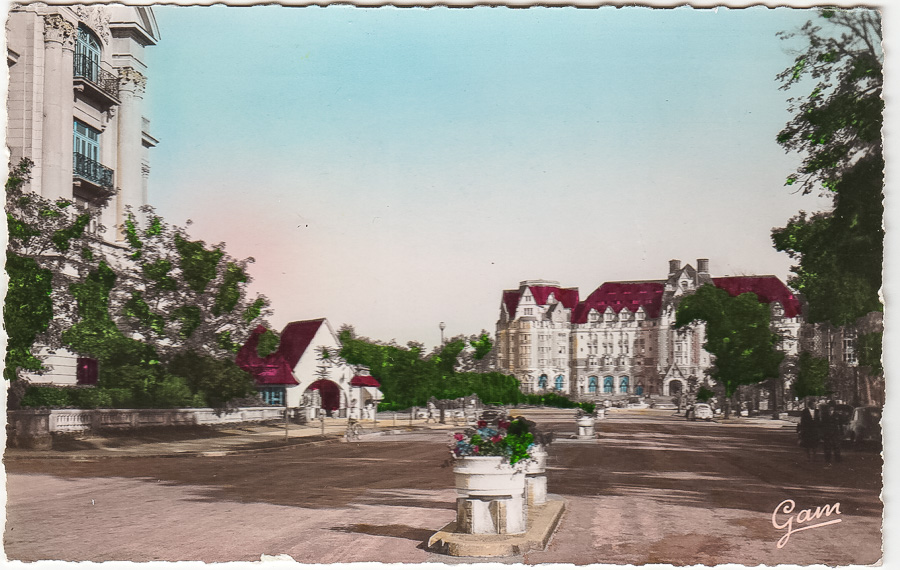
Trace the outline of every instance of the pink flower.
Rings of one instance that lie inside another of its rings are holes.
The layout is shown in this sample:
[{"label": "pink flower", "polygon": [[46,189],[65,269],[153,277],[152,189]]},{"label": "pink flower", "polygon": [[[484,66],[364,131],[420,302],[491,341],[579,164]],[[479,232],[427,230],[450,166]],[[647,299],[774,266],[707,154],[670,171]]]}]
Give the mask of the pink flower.
[{"label": "pink flower", "polygon": [[456,433],[455,435],[454,433],[454,439],[455,437],[456,441],[461,441],[465,438],[464,434],[460,433]]},{"label": "pink flower", "polygon": [[475,445],[473,449],[474,453],[478,453],[479,451],[479,446]]},{"label": "pink flower", "polygon": [[487,422],[483,420],[479,420],[477,425],[478,425],[479,428],[482,428],[487,427]]},{"label": "pink flower", "polygon": [[496,436],[491,437],[491,442],[496,443],[500,442],[503,438],[499,435],[494,435]]}]

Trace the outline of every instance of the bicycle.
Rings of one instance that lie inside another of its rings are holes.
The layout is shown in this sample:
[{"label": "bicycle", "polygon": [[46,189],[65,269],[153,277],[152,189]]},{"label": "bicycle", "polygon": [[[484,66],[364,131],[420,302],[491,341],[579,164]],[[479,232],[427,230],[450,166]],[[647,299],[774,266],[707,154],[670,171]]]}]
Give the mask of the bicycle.
[{"label": "bicycle", "polygon": [[359,441],[361,438],[362,428],[359,421],[355,419],[350,419],[345,433],[345,438],[347,442],[355,440]]}]

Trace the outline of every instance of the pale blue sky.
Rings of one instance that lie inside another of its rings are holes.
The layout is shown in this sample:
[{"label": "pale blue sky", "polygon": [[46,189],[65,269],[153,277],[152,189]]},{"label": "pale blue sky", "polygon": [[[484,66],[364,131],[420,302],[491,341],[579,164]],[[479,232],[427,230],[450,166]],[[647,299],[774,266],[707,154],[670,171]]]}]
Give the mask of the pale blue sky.
[{"label": "pale blue sky", "polygon": [[776,32],[801,26],[814,13],[788,9],[705,10],[494,8],[460,9],[248,8],[156,6],[162,41],[147,53],[151,67],[147,98],[153,133],[162,141],[152,156],[150,201],[174,224],[194,219],[193,234],[212,243],[224,240],[233,256],[254,256],[252,287],[272,297],[276,329],[290,321],[325,316],[336,326],[350,322],[367,337],[439,343],[438,322],[446,321],[448,335],[494,330],[502,291],[526,279],[551,279],[580,288],[583,298],[605,280],[664,279],[668,260],[710,257],[713,274],[774,274],[786,280],[791,260],[771,248],[770,231],[803,208],[814,212],[824,206],[816,197],[792,195],[782,182],[798,162],[774,142],[789,115],[774,76],[793,61],[790,44],[777,40]]}]

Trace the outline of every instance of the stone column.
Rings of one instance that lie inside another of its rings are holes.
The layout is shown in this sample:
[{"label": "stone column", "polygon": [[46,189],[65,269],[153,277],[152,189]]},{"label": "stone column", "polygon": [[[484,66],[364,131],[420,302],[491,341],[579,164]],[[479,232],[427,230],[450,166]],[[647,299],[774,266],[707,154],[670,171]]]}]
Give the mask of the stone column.
[{"label": "stone column", "polygon": [[73,68],[76,27],[57,13],[44,16],[45,64],[43,82],[43,117],[41,164],[42,176],[41,195],[47,198],[72,198],[73,148],[73,115],[74,111]]},{"label": "stone column", "polygon": [[125,206],[130,205],[136,211],[143,203],[144,189],[142,147],[142,124],[143,96],[146,85],[146,77],[132,67],[119,68],[119,98],[121,103],[118,111],[116,182],[119,193],[116,202],[117,218],[115,223],[120,226],[125,222]]}]

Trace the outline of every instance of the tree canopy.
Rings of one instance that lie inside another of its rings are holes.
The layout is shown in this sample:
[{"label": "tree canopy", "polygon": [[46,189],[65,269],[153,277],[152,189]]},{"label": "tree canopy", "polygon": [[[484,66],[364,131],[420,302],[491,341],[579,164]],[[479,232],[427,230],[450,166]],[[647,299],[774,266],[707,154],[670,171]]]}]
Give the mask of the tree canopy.
[{"label": "tree canopy", "polygon": [[769,306],[760,302],[754,293],[746,293],[733,297],[720,288],[708,283],[682,299],[677,308],[675,328],[687,327],[694,321],[706,322],[706,339],[702,347],[714,357],[714,363],[709,372],[710,376],[723,386],[727,397],[731,397],[739,386],[755,384],[779,376],[779,367],[785,354],[775,348],[779,338],[770,328],[771,311]]},{"label": "tree canopy", "polygon": [[[7,221],[9,229],[6,269],[11,279],[4,307],[4,322],[9,338],[4,378],[15,382],[16,399],[29,406],[64,405],[120,407],[225,406],[228,401],[255,393],[251,376],[234,365],[233,354],[255,326],[265,323],[267,301],[262,295],[251,299],[246,292],[248,260],[235,260],[227,254],[222,243],[208,248],[204,242],[191,240],[186,230],[169,225],[149,207],[144,209],[148,221],[142,227],[130,213],[124,226],[125,248],[114,247],[101,240],[103,227],[90,228],[98,208],[82,208],[68,200],[50,200],[23,190],[31,163],[26,160],[11,172],[7,184]],[[44,357],[35,347],[64,348],[97,361],[97,389],[91,390],[28,387],[22,371],[42,372]]]},{"label": "tree canopy", "polygon": [[466,349],[467,343],[475,341],[473,355],[485,352],[486,343],[483,337],[458,337],[450,340],[427,356],[422,346],[416,343],[410,343],[405,347],[392,343],[385,344],[356,336],[352,328],[345,326],[339,331],[342,348],[340,355],[348,364],[368,367],[372,375],[380,381],[382,390],[387,400],[401,407],[424,406],[430,397],[450,399],[476,394],[485,402],[513,402],[522,401],[518,382],[515,378],[495,372],[480,373],[468,371],[458,371],[459,357]]},{"label": "tree canopy", "polygon": [[810,215],[803,212],[772,232],[775,249],[788,253],[796,262],[789,284],[804,296],[809,308],[808,320],[840,326],[851,324],[869,312],[883,310],[880,295],[883,259],[883,176],[882,129],[884,104],[882,98],[883,81],[880,15],[873,9],[826,9],[799,30],[780,34],[783,39],[803,39],[806,48],[797,55],[793,65],[777,76],[783,90],[804,90],[803,94],[789,99],[789,109],[794,115],[776,139],[786,150],[801,153],[801,166],[786,179],[789,185],[798,184],[805,194],[819,187],[834,199],[834,209]]}]

